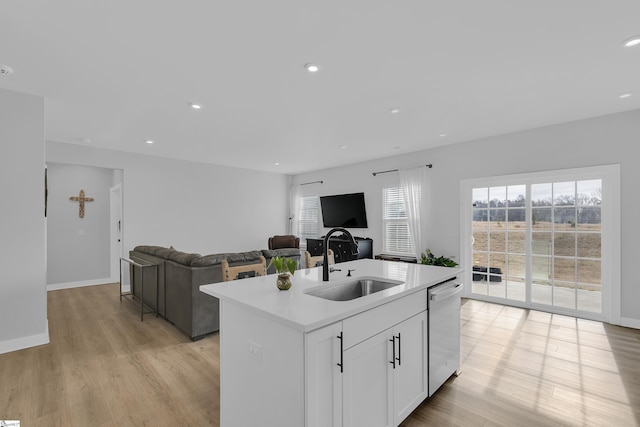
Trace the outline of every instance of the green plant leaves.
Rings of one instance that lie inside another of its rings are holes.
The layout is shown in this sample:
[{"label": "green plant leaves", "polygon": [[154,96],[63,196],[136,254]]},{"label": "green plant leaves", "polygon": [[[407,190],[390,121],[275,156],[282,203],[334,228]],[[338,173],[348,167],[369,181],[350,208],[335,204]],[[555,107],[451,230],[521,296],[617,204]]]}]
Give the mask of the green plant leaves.
[{"label": "green plant leaves", "polygon": [[427,248],[424,253],[421,254],[421,263],[427,265],[441,266],[450,267],[454,267],[458,265],[458,263],[449,258],[443,256],[437,257],[431,252],[429,248]]},{"label": "green plant leaves", "polygon": [[273,265],[278,273],[284,273],[289,272],[293,275],[297,267],[297,263],[294,259],[277,256],[274,256],[271,260],[267,268]]}]

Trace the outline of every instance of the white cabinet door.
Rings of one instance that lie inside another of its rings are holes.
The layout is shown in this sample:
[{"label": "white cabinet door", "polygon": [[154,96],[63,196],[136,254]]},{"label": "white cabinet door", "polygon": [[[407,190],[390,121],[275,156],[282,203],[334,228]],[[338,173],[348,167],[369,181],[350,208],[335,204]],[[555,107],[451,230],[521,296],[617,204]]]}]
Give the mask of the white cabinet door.
[{"label": "white cabinet door", "polygon": [[305,415],[307,427],[342,427],[342,376],[339,364],[342,360],[341,349],[342,323],[339,322],[307,334],[305,338],[306,354],[305,384],[306,390]]},{"label": "white cabinet door", "polygon": [[392,364],[393,375],[394,425],[399,425],[428,395],[428,316],[426,310],[395,326],[393,330],[393,342],[389,344],[395,345],[395,354],[397,358],[394,369]]},{"label": "white cabinet door", "polygon": [[386,330],[349,349],[344,352],[343,395],[343,427],[388,427],[392,425],[393,419],[391,407],[392,375],[393,371],[390,367],[391,353],[391,335],[390,330]]},{"label": "white cabinet door", "polygon": [[[388,324],[386,329],[347,349],[345,344],[354,341],[347,336],[348,332],[356,333],[362,329],[338,322],[305,335],[305,418],[307,427],[386,427],[399,425],[428,395],[428,311],[423,311],[395,325]],[[356,326],[359,320],[351,318],[351,322]]]},{"label": "white cabinet door", "polygon": [[351,348],[344,352],[343,397],[343,427],[370,426],[398,426],[428,395],[428,327],[428,311],[424,311]]}]

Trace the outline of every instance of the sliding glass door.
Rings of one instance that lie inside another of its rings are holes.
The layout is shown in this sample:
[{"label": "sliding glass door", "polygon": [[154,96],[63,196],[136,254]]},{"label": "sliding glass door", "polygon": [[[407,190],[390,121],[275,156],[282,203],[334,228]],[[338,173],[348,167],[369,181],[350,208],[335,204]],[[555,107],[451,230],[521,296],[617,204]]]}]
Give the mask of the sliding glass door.
[{"label": "sliding glass door", "polygon": [[464,234],[471,236],[463,254],[471,285],[468,292],[470,297],[521,306],[540,308],[549,311],[589,318],[603,319],[609,317],[608,302],[615,281],[612,274],[603,275],[603,271],[611,272],[614,265],[604,265],[612,256],[604,251],[603,236],[607,231],[615,241],[611,219],[619,215],[612,203],[602,204],[607,197],[615,198],[616,191],[604,192],[612,186],[601,169],[566,171],[562,173],[544,173],[470,180],[464,185],[463,193],[468,209],[465,218]]},{"label": "sliding glass door", "polygon": [[472,251],[473,249],[472,288],[474,293],[499,298],[521,301],[526,301],[526,251],[527,227],[525,203],[526,199],[526,186],[522,185],[483,187],[473,188],[473,221],[472,226],[473,234]]}]

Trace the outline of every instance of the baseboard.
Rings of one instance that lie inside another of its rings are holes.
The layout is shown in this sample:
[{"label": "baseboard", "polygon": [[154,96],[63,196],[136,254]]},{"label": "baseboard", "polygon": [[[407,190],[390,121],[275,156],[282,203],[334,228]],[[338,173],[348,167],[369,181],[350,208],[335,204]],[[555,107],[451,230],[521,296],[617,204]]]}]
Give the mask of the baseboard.
[{"label": "baseboard", "polygon": [[625,317],[621,318],[621,326],[629,327],[631,328],[640,329],[640,320],[638,319],[624,318]]},{"label": "baseboard", "polygon": [[113,283],[115,281],[111,278],[103,278],[101,279],[97,279],[81,281],[64,283],[54,284],[47,285],[47,291],[74,288],[88,286],[99,285]]},{"label": "baseboard", "polygon": [[45,332],[41,334],[18,338],[11,340],[0,342],[0,354],[2,354],[42,345],[49,344],[49,335],[48,320],[45,320]]}]

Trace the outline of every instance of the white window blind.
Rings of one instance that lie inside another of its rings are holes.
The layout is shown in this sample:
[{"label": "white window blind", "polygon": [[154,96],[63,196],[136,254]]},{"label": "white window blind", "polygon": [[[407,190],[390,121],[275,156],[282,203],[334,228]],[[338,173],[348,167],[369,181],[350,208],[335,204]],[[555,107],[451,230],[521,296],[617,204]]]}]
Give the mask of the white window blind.
[{"label": "white window blind", "polygon": [[414,255],[414,250],[411,236],[409,232],[409,227],[403,193],[401,187],[383,188],[383,253],[389,254],[406,255]]},{"label": "white window blind", "polygon": [[319,206],[319,198],[316,196],[305,196],[300,198],[300,206],[298,226],[298,237],[300,237],[300,242],[303,247],[306,247],[306,238],[318,238]]}]

